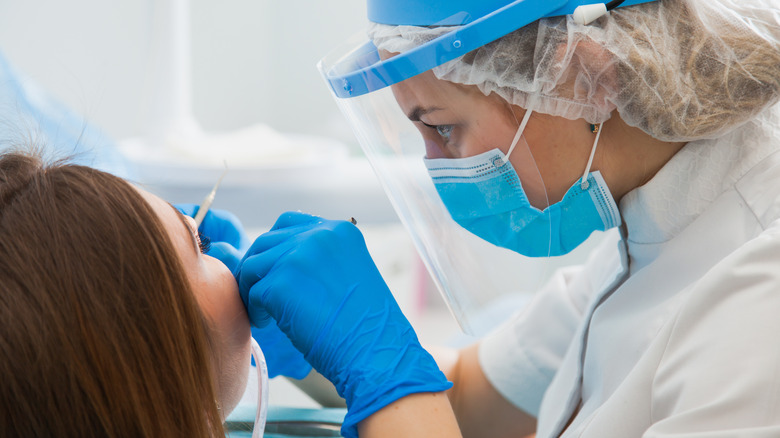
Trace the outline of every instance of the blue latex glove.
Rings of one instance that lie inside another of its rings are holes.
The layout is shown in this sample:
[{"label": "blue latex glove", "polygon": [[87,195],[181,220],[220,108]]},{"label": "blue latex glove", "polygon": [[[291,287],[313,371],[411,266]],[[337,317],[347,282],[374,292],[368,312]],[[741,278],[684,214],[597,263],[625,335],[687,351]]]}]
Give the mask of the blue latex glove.
[{"label": "blue latex glove", "polygon": [[[268,370],[269,378],[273,378],[280,375],[300,380],[306,377],[311,372],[312,367],[304,358],[303,354],[297,350],[290,340],[278,327],[275,321],[272,320],[271,323],[261,328],[253,327],[251,330],[253,338],[257,341],[264,353]],[[254,364],[254,357],[251,362]]]},{"label": "blue latex glove", "polygon": [[274,319],[310,363],[335,385],[340,395],[347,401],[348,409],[342,428],[345,437],[357,437],[357,423],[383,407],[407,395],[422,392],[439,392],[452,387],[431,357],[421,346],[413,329],[401,311],[369,255],[360,231],[351,223],[344,221],[329,221],[301,213],[284,213],[271,230],[257,239],[247,253],[237,273],[239,288],[253,324],[262,327]]},{"label": "blue latex glove", "polygon": [[[209,210],[205,216],[198,230],[210,239],[211,244],[207,254],[220,260],[234,273],[239,262],[249,246],[250,242],[238,218],[230,212],[223,210]],[[312,369],[311,365],[304,360],[302,353],[295,348],[285,334],[280,331],[274,322],[262,328],[252,328],[252,335],[260,346],[264,353],[270,378],[282,375],[302,380]],[[178,204],[174,206],[185,215],[193,217],[198,213],[199,206],[195,204]]]}]

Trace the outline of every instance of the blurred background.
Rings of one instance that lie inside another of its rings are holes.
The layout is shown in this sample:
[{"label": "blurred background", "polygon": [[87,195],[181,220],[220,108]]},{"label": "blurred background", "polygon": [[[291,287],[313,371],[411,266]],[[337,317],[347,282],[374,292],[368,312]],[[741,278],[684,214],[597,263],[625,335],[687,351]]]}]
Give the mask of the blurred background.
[{"label": "blurred background", "polygon": [[[204,130],[230,131],[261,122],[281,131],[325,136],[338,139],[353,148],[353,138],[315,68],[316,62],[332,48],[363,29],[365,21],[365,0],[314,1],[228,0],[217,2],[202,0],[181,1],[161,0],[110,2],[95,0],[0,1],[0,49],[18,69],[116,139],[144,136],[149,133],[148,109],[160,99],[153,94],[159,87],[167,61],[155,59],[167,43],[168,31],[176,32],[177,20],[186,20],[191,57],[188,68],[191,79],[191,111]],[[171,17],[171,12],[189,15],[189,19],[181,15]]]}]

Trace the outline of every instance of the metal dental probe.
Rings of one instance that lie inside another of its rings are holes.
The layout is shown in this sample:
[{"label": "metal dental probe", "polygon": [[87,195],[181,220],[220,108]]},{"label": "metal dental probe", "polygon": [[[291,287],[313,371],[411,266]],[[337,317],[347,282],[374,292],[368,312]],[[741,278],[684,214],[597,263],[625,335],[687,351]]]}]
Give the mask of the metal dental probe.
[{"label": "metal dental probe", "polygon": [[194,218],[197,227],[199,227],[206,215],[209,209],[215,198],[216,192],[219,187],[221,182],[225,176],[228,170],[226,162],[225,165],[225,169],[213,188],[201,203],[197,213]]}]

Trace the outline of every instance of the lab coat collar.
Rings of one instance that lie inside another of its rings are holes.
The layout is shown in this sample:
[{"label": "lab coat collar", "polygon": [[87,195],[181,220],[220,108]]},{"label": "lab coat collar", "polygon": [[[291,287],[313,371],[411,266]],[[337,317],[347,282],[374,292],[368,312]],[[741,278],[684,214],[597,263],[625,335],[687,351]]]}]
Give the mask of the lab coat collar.
[{"label": "lab coat collar", "polygon": [[734,188],[735,184],[756,165],[772,153],[780,149],[777,141],[778,129],[775,125],[780,117],[780,107],[776,106],[722,138],[696,141],[687,144],[646,184],[635,189],[624,196],[620,203],[621,214],[626,225],[628,246],[661,244],[675,237],[708,207],[721,194]]}]

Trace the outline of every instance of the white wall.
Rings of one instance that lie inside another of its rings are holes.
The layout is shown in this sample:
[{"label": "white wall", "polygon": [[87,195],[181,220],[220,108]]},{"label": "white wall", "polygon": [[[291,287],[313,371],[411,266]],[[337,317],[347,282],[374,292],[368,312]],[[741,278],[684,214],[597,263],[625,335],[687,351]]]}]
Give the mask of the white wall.
[{"label": "white wall", "polygon": [[[191,0],[192,109],[200,125],[208,131],[226,131],[263,122],[283,132],[326,136],[348,144],[356,155],[360,155],[353,136],[316,69],[315,63],[333,48],[365,27],[365,0]],[[144,136],[152,93],[153,13],[155,6],[175,0],[23,0],[0,0],[0,48],[15,66],[116,139]],[[246,189],[223,187],[213,208],[232,209],[247,222],[251,217],[257,234],[284,210],[299,209],[334,218],[355,216],[367,232],[367,241],[394,291],[407,294],[399,298],[402,304],[414,302],[421,293],[435,293],[418,284],[426,279],[412,248],[367,163],[353,161],[349,173],[340,169],[340,178],[318,179],[316,174],[303,184],[284,184],[273,181]],[[163,197],[173,202],[199,202],[217,176],[203,180],[204,185],[179,192],[170,187]],[[366,224],[380,224],[373,232]]]},{"label": "white wall", "polygon": [[[207,130],[230,130],[256,123],[266,123],[281,131],[331,136],[351,144],[355,142],[314,66],[331,48],[365,27],[365,0],[318,1],[314,0],[229,0],[221,1],[191,0],[192,108],[199,123]],[[104,129],[115,139],[144,135],[146,110],[151,98],[150,58],[152,43],[152,1],[58,0],[0,1],[0,48],[15,66],[42,85],[65,103]]]}]

